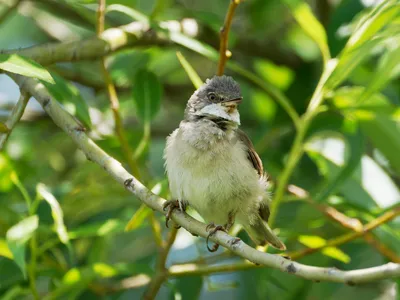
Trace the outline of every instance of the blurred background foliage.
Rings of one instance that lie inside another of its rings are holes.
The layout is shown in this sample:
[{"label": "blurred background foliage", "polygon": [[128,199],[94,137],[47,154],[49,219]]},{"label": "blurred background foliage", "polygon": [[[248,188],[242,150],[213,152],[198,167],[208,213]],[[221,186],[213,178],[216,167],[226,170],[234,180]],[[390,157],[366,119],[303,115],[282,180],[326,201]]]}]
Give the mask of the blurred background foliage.
[{"label": "blurred background foliage", "polygon": [[[274,224],[291,252],[324,246],[336,238],[354,231],[388,211],[398,209],[400,201],[400,129],[399,116],[400,27],[399,2],[392,1],[393,7],[381,15],[365,35],[356,37],[360,26],[372,20],[370,13],[375,6],[386,1],[364,0],[312,0],[307,2],[321,27],[308,9],[293,9],[303,1],[246,0],[237,8],[229,38],[229,48],[233,55],[225,71],[241,84],[244,100],[240,108],[243,129],[250,135],[271,179],[273,193],[276,180],[284,169],[297,130],[287,112],[275,100],[276,93],[286,96],[299,115],[305,112],[324,68],[327,53],[340,58],[339,66],[325,86],[327,98],[308,129],[304,146],[305,152],[290,178],[291,189],[285,194]],[[164,217],[143,206],[96,165],[88,161],[68,136],[58,128],[35,101],[31,98],[21,121],[13,131],[0,157],[0,294],[3,299],[32,299],[32,279],[40,299],[138,299],[154,275],[160,235],[165,236]],[[168,27],[183,28],[193,39],[167,45],[128,48],[106,57],[106,65],[117,91],[126,139],[133,150],[131,159],[138,167],[142,181],[156,193],[169,198],[162,157],[166,137],[181,121],[186,102],[195,89],[176,54],[178,50],[203,81],[216,73],[220,30],[230,1],[154,0],[107,0],[105,29],[129,23],[141,13],[153,22],[170,21]],[[169,278],[158,293],[157,299],[316,299],[399,299],[400,280],[390,280],[354,287],[332,283],[314,283],[266,267],[223,274],[197,275]],[[96,34],[96,0],[0,0],[0,50],[89,38]],[[46,65],[56,84],[45,83],[51,94],[85,125],[89,134],[101,148],[131,169],[114,128],[114,121],[100,60]],[[334,267],[348,270],[379,265],[389,261],[400,262],[400,218],[395,218],[365,236],[303,257],[300,261],[310,265]],[[167,260],[167,266],[194,261],[199,265],[238,262],[239,258],[228,256],[223,248],[213,255],[207,254],[203,239],[193,237],[181,228]],[[0,122],[4,123],[19,97],[18,87],[9,77],[0,74]],[[238,233],[243,240],[249,242],[246,234]],[[347,52],[343,50],[346,44],[354,46]],[[131,231],[124,231],[128,220]]]}]

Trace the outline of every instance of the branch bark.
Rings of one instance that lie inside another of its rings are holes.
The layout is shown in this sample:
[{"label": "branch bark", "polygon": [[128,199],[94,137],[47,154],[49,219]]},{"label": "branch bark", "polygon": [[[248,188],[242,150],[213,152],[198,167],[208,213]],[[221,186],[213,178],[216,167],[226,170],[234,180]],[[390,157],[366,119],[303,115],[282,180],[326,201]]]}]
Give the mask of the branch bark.
[{"label": "branch bark", "polygon": [[[43,85],[34,79],[8,73],[22,89],[34,96],[57,125],[67,133],[85,154],[87,158],[100,166],[114,178],[118,182],[137,197],[144,203],[153,209],[163,213],[162,205],[166,200],[152,193],[139,181],[126,171],[118,161],[111,157],[93,142],[80,127],[72,116],[68,113],[52,98]],[[333,268],[325,268],[310,266],[288,260],[278,255],[274,255],[258,251],[241,241],[234,244],[235,238],[223,232],[219,231],[210,239],[251,262],[283,271],[305,279],[321,281],[328,281],[355,284],[368,282],[387,278],[400,277],[400,264],[390,263],[375,267],[357,270],[347,271],[343,271]],[[190,232],[203,237],[207,237],[206,225],[179,211],[174,211],[171,218],[178,224]]]},{"label": "branch bark", "polygon": [[9,118],[8,119],[5,124],[8,129],[8,132],[1,134],[0,135],[0,150],[2,150],[7,140],[13,129],[18,122],[21,118],[23,114],[30,97],[30,95],[25,93],[21,91],[21,94],[19,99],[17,103],[14,107]]},{"label": "branch bark", "polygon": [[220,40],[219,59],[217,73],[218,76],[222,76],[224,74],[224,70],[227,59],[232,55],[230,51],[228,49],[228,41],[229,33],[235,11],[241,0],[231,0],[225,19],[223,27],[220,30]]}]

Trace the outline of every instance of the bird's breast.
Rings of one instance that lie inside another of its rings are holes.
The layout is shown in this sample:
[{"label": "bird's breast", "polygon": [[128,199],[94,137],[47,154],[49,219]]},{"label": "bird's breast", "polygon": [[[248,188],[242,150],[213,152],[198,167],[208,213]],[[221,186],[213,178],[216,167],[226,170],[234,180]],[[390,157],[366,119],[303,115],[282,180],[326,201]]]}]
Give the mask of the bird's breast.
[{"label": "bird's breast", "polygon": [[193,135],[188,138],[183,129],[178,129],[168,138],[165,152],[166,168],[172,196],[182,201],[186,201],[192,206],[207,220],[217,222],[223,222],[229,212],[239,210],[246,206],[246,201],[251,201],[263,193],[259,183],[258,175],[248,159],[245,147],[239,140],[226,136],[221,138],[211,137],[206,141],[203,136],[195,140]]}]

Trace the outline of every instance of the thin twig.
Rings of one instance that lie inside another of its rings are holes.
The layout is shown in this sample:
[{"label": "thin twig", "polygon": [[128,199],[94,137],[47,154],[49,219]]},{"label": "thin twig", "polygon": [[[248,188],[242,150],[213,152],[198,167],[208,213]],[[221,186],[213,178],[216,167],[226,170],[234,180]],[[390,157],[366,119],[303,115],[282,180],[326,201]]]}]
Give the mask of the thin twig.
[{"label": "thin twig", "polygon": [[[310,198],[308,192],[304,190],[299,187],[293,185],[289,185],[288,190],[299,198],[305,201],[331,219],[341,225],[342,227],[350,229],[356,232],[362,232],[364,229],[363,225],[359,219],[349,217],[330,206],[323,204],[317,203]],[[365,240],[384,256],[391,260],[393,262],[400,263],[400,257],[398,256],[392,251],[383,244],[370,233],[368,233],[363,236]]]},{"label": "thin twig", "polygon": [[224,70],[227,59],[231,56],[231,52],[228,49],[228,38],[234,14],[237,6],[240,4],[241,0],[231,0],[225,19],[223,27],[220,30],[220,40],[219,59],[217,73],[218,76],[222,76],[224,74]]},{"label": "thin twig", "polygon": [[[120,163],[111,157],[95,144],[77,125],[75,118],[65,111],[57,101],[53,99],[44,86],[35,79],[26,77],[8,72],[6,72],[22,89],[32,94],[57,125],[67,133],[91,161],[97,164],[140,200],[151,208],[165,214],[162,207],[166,200],[152,193],[139,181],[124,169]],[[218,230],[210,239],[252,263],[261,265],[285,272],[310,280],[328,281],[352,284],[369,282],[387,278],[400,277],[400,264],[390,263],[375,267],[350,271],[343,271],[333,268],[324,268],[305,265],[284,258],[280,256],[258,251],[242,241],[233,243],[236,239],[224,232]],[[176,223],[192,233],[204,237],[208,236],[205,224],[196,220],[183,212],[176,210],[172,214],[172,220]],[[366,228],[372,229],[382,223],[382,218],[378,218]]]},{"label": "thin twig", "polygon": [[177,232],[177,228],[173,227],[170,231],[166,242],[164,246],[161,250],[159,256],[155,275],[151,281],[143,296],[143,299],[150,300],[155,298],[162,284],[168,277],[168,273],[165,265],[170,250],[176,238]]},{"label": "thin twig", "polygon": [[[113,113],[115,125],[115,130],[121,146],[122,151],[127,162],[131,170],[136,177],[140,178],[140,174],[139,169],[136,163],[133,158],[133,151],[130,146],[126,136],[121,115],[119,109],[120,105],[116,90],[109,73],[106,67],[105,57],[101,57],[101,67],[104,80],[107,88],[110,104],[111,109]],[[98,8],[97,13],[97,33],[99,37],[100,37],[104,30],[104,20],[105,12],[106,0],[99,0]]]},{"label": "thin twig", "polygon": [[23,0],[16,0],[13,4],[4,11],[0,16],[0,26],[8,17],[14,10],[16,10]]},{"label": "thin twig", "polygon": [[18,101],[14,107],[8,119],[5,123],[6,127],[8,128],[8,132],[1,134],[0,135],[0,150],[2,150],[8,138],[15,126],[21,118],[23,114],[30,97],[30,95],[25,93],[21,91],[21,93],[20,97]]},{"label": "thin twig", "polygon": [[363,236],[368,232],[383,224],[388,222],[396,217],[400,215],[400,206],[389,211],[365,225],[361,231],[353,232],[337,237],[327,241],[326,244],[320,247],[312,248],[308,248],[298,251],[293,252],[286,254],[295,260],[328,247],[335,247],[341,245],[358,238]]}]

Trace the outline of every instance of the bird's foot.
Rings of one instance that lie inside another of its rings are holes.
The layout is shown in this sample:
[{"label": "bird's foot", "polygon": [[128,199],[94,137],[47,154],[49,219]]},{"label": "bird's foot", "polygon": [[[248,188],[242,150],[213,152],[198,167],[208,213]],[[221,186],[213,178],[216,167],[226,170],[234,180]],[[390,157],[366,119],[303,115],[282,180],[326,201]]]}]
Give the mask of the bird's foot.
[{"label": "bird's foot", "polygon": [[210,248],[208,244],[208,243],[210,236],[214,235],[217,231],[222,231],[227,232],[226,228],[224,226],[220,225],[216,225],[212,222],[213,223],[208,224],[206,228],[207,231],[209,231],[209,233],[206,239],[206,245],[209,252],[214,252],[218,250],[219,246],[220,245],[216,243]]},{"label": "bird's foot", "polygon": [[[186,204],[183,202],[180,203],[179,200],[168,200],[170,201],[166,201],[163,205],[163,209],[164,211],[167,210],[166,217],[166,222],[165,224],[168,229],[169,227],[168,223],[171,218],[171,215],[173,211],[173,210],[178,209],[176,208],[183,210],[181,211],[185,211],[186,209]],[[176,228],[180,228],[182,226],[179,226]]]}]

